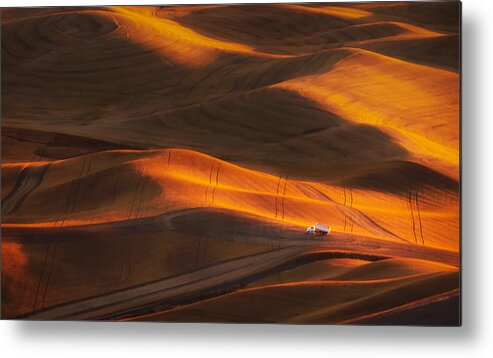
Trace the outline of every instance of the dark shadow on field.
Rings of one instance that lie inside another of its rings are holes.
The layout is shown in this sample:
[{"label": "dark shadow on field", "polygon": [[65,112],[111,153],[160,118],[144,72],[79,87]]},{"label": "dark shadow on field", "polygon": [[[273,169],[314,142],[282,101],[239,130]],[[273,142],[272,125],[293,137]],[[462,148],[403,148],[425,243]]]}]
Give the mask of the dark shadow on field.
[{"label": "dark shadow on field", "polygon": [[403,194],[408,194],[410,191],[431,188],[456,194],[459,194],[459,182],[441,173],[421,164],[402,160],[404,161],[391,161],[369,165],[363,170],[360,169],[354,173],[348,172],[346,177],[336,183],[353,188],[370,189],[386,193]]},{"label": "dark shadow on field", "polygon": [[[197,68],[177,64],[148,48],[117,33],[117,23],[90,10],[77,13],[52,14],[43,22],[36,17],[2,24],[2,104],[4,119],[2,149],[4,156],[20,161],[59,159],[106,149],[185,148],[195,150],[238,164],[289,177],[315,180],[332,178],[335,171],[368,164],[405,159],[408,152],[377,127],[349,122],[323,110],[318,104],[299,95],[269,86],[293,78],[327,72],[336,62],[350,54],[345,49],[290,58],[267,58],[234,54],[219,54],[213,62]],[[250,12],[256,7],[231,7],[231,11]],[[291,11],[276,7],[275,15],[282,17]],[[326,15],[316,15],[317,21],[327,23]],[[302,26],[314,25],[305,19]],[[22,41],[27,42],[28,48],[22,45]],[[214,9],[220,14],[223,9]]]},{"label": "dark shadow on field", "polygon": [[[352,123],[325,111],[316,103],[297,94],[269,86],[289,79],[326,72],[338,61],[349,54],[346,49],[290,58],[268,58],[235,54],[219,54],[213,62],[193,69],[174,63],[142,44],[116,34],[116,24],[98,13],[86,12],[51,15],[44,22],[36,18],[2,24],[2,101],[4,134],[2,148],[5,156],[21,161],[55,159],[93,152],[92,145],[96,150],[115,149],[185,148],[195,150],[238,164],[289,177],[318,180],[332,177],[334,168],[357,166],[361,164],[404,159],[408,153],[377,127]],[[73,149],[76,142],[80,144],[80,150]],[[27,41],[27,50],[21,43]]]},{"label": "dark shadow on field", "polygon": [[295,9],[267,4],[257,5],[243,5],[205,9],[175,18],[177,22],[206,36],[239,43],[250,46],[260,51],[282,54],[286,53],[293,54],[313,53],[330,46],[330,33],[358,23],[358,21],[328,15],[321,13],[305,12]]},{"label": "dark shadow on field", "polygon": [[349,347],[356,343],[369,349],[381,345],[400,349],[418,341],[423,351],[431,347],[438,348],[452,343],[454,347],[464,343],[470,345],[478,342],[478,331],[481,314],[481,298],[486,288],[481,280],[485,278],[486,273],[481,273],[481,268],[485,268],[485,264],[479,261],[480,251],[479,238],[485,234],[480,232],[480,217],[478,204],[482,196],[480,182],[484,169],[481,168],[478,137],[481,130],[478,121],[479,96],[478,89],[480,74],[479,60],[481,56],[479,44],[480,33],[479,20],[467,16],[463,22],[463,31],[464,59],[462,69],[465,76],[463,82],[462,170],[462,238],[463,277],[462,294],[463,327],[459,329],[442,328],[398,327],[359,327],[263,325],[132,323],[58,322],[11,322],[11,328],[15,334],[30,344],[40,344],[49,341],[55,344],[61,340],[68,340],[76,346],[82,346],[91,343],[119,346],[123,341],[131,341],[141,344],[154,344],[158,340],[164,348],[168,342],[179,343],[185,347],[193,345],[221,346],[226,342],[245,345],[293,346],[295,342],[314,347]]},{"label": "dark shadow on field", "polygon": [[361,320],[359,323],[367,325],[401,325],[422,326],[426,325],[441,326],[457,326],[460,322],[460,300],[459,296],[454,296],[440,301],[434,302],[402,312],[393,313],[380,317]]},{"label": "dark shadow on field", "polygon": [[[344,19],[324,13],[305,12],[300,8],[277,8],[266,5],[224,7],[204,9],[173,19],[176,21],[206,36],[242,43],[262,51],[268,52],[296,54],[320,52],[329,49],[347,46],[365,49],[419,64],[423,64],[458,72],[458,31],[457,27],[458,5],[452,1],[449,4],[421,3],[417,5],[410,3],[394,7],[378,6],[366,8],[363,3],[362,9],[371,11],[375,14],[358,19]],[[424,28],[442,32],[448,35],[440,37],[402,38],[397,41],[393,37],[406,33],[406,29],[399,26],[398,22],[410,23]],[[328,4],[299,4],[306,7],[326,6]],[[340,2],[337,7],[349,6]],[[247,27],[251,31],[243,31]]]},{"label": "dark shadow on field", "polygon": [[[8,127],[2,127],[1,131],[2,141],[1,151],[5,162],[11,162],[31,160],[43,160],[47,159],[52,160],[64,159],[102,151],[111,150],[122,149],[122,146],[111,142],[79,136],[60,133]],[[144,149],[129,145],[125,145],[124,149]],[[18,150],[23,147],[26,150]]]},{"label": "dark shadow on field", "polygon": [[405,1],[401,2],[396,2],[390,5],[384,2],[364,3],[358,4],[354,7],[366,8],[378,15],[386,16],[398,21],[403,21],[437,31],[450,32],[456,33],[459,31],[457,19],[460,15],[460,5],[458,1],[448,1],[422,2]]},{"label": "dark shadow on field", "polygon": [[239,94],[126,123],[128,131],[136,131],[140,128],[147,128],[148,133],[160,133],[149,139],[156,145],[160,141],[165,142],[172,147],[181,146],[188,149],[196,150],[233,163],[274,174],[309,180],[327,179],[334,177],[334,173],[348,168],[393,160],[405,159],[408,155],[407,151],[381,130],[374,126],[350,122],[322,109],[317,103],[296,93],[277,88],[265,88]]},{"label": "dark shadow on field", "polygon": [[451,71],[459,72],[459,48],[458,44],[460,40],[458,35],[449,35],[449,36],[418,39],[405,39],[398,41],[381,41],[357,46],[365,49],[413,63],[426,65]]},{"label": "dark shadow on field", "polygon": [[[67,124],[85,126],[101,120],[115,120],[122,122],[129,118],[146,116],[150,113],[174,109],[209,100],[228,94],[253,90],[296,77],[324,72],[330,69],[334,62],[345,56],[346,52],[319,54],[293,58],[267,58],[237,54],[219,53],[213,61],[196,67],[178,63],[171,58],[151,49],[149,44],[137,42],[118,33],[117,23],[89,9],[79,13],[52,14],[50,9],[40,9],[37,17],[2,24],[2,107],[5,120],[3,125],[8,125],[15,119],[31,120],[56,126]],[[45,12],[48,16],[42,21]]]}]

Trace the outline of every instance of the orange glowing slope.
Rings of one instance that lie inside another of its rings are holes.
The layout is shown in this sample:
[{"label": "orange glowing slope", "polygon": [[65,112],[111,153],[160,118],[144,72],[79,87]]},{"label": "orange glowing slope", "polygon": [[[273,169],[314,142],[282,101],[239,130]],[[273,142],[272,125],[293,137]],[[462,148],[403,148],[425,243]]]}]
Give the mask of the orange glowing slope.
[{"label": "orange glowing slope", "polygon": [[[28,315],[33,318],[107,319],[112,318],[161,319],[142,307],[161,300],[180,301],[192,293],[208,296],[217,291],[217,285],[233,285],[239,280],[253,281],[260,274],[279,272],[279,268],[296,262],[305,263],[327,257],[353,257],[359,260],[387,260],[392,257],[405,257],[422,260],[376,266],[377,281],[367,281],[363,287],[359,281],[368,279],[373,270],[360,269],[347,277],[341,299],[364,303],[377,291],[388,292],[386,280],[391,277],[393,282],[391,306],[378,306],[380,310],[407,302],[401,293],[411,291],[417,300],[433,293],[443,293],[456,287],[458,261],[455,236],[457,218],[452,208],[449,212],[443,210],[445,202],[452,207],[458,196],[452,192],[423,187],[408,200],[398,195],[342,188],[325,184],[291,180],[247,169],[189,150],[170,149],[153,151],[110,151],[54,162],[3,164],[2,192],[8,193],[3,199],[3,256],[9,258],[3,267],[4,278],[9,284],[9,294],[4,305],[16,317]],[[300,294],[325,272],[332,278],[339,271],[330,265],[307,268],[305,279],[287,273],[288,281],[307,282],[303,285],[285,286]],[[327,239],[307,236],[303,229],[315,220],[330,223],[334,230]],[[376,311],[363,303],[343,316],[317,316],[316,321],[336,322],[343,318],[353,319]],[[306,307],[306,314],[327,304],[327,296],[321,295],[315,306]],[[288,309],[281,316],[263,317],[269,321],[283,321],[293,316]],[[29,273],[34,271],[43,274],[39,282]],[[407,279],[413,275],[422,275],[424,281]],[[339,292],[339,285],[321,285]],[[21,301],[10,301],[11,295],[21,295]],[[235,321],[225,313],[218,320]],[[93,269],[108,271],[94,277]],[[184,275],[173,279],[165,278],[174,273]],[[122,294],[136,299],[122,301]],[[162,255],[171,261],[163,266]],[[260,318],[253,310],[252,321]],[[360,293],[346,296],[347,290]],[[44,211],[35,210],[42,202]],[[241,260],[254,260],[248,266]],[[224,308],[231,307],[225,298]],[[74,277],[75,281],[67,281],[66,277]],[[174,319],[166,314],[162,319]],[[87,257],[93,263],[87,266]],[[274,282],[284,281],[274,277]]]},{"label": "orange glowing slope", "polygon": [[[459,136],[458,9],[455,3],[427,4],[392,4],[138,7],[11,9],[2,12],[2,316],[11,318],[321,323],[414,323],[421,324],[457,322],[459,275]],[[305,228],[317,221],[332,226],[332,234],[325,237],[306,235]]]},{"label": "orange glowing slope", "polygon": [[459,127],[458,115],[459,83],[457,74],[446,71],[409,63],[363,50],[355,50],[354,54],[342,60],[327,73],[321,76],[306,77],[285,82],[277,85],[282,88],[291,90],[316,101],[329,111],[349,120],[377,126],[386,131],[413,155],[413,159],[437,168],[453,178],[458,178],[458,143]]},{"label": "orange glowing slope", "polygon": [[[26,163],[6,164],[2,166],[4,192],[10,193],[4,199],[4,217],[3,222],[5,227],[53,227],[74,226],[130,220],[156,216],[172,211],[194,208],[206,208],[228,210],[244,215],[253,215],[283,224],[298,226],[300,231],[314,222],[325,222],[330,224],[335,232],[369,236],[386,240],[407,242],[447,249],[457,250],[457,226],[458,214],[455,210],[458,198],[456,192],[424,187],[415,187],[408,197],[304,181],[290,180],[283,176],[275,176],[243,168],[209,156],[188,150],[170,149],[155,151],[124,151],[106,152],[49,163]],[[43,204],[43,212],[36,209]]]}]

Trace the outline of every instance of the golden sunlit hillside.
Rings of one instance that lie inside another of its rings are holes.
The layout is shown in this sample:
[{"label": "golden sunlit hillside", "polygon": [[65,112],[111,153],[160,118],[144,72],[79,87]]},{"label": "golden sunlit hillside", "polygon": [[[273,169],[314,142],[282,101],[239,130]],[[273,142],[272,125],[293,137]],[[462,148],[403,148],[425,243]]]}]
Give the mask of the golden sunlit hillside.
[{"label": "golden sunlit hillside", "polygon": [[460,143],[459,2],[434,3],[387,2],[316,4],[6,8],[1,13],[2,199],[2,318],[198,322],[460,325]]}]

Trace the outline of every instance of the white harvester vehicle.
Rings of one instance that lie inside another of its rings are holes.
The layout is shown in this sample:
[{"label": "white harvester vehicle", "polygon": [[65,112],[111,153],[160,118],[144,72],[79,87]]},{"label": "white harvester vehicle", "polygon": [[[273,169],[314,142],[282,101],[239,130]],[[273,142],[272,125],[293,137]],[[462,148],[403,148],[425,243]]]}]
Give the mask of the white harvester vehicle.
[{"label": "white harvester vehicle", "polygon": [[312,234],[327,235],[330,233],[331,229],[331,227],[317,223],[307,228],[306,233],[308,234]]}]

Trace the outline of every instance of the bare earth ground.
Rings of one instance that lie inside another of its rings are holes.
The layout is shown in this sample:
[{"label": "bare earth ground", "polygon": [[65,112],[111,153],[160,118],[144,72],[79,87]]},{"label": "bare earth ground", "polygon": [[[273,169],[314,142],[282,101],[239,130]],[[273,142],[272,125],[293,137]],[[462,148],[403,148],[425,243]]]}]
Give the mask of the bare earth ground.
[{"label": "bare earth ground", "polygon": [[[459,142],[458,3],[396,3],[378,4],[134,7],[8,9],[2,10],[2,318],[238,322],[457,325],[459,321]],[[303,233],[314,222],[327,223],[333,230],[329,236],[311,236]]]}]

